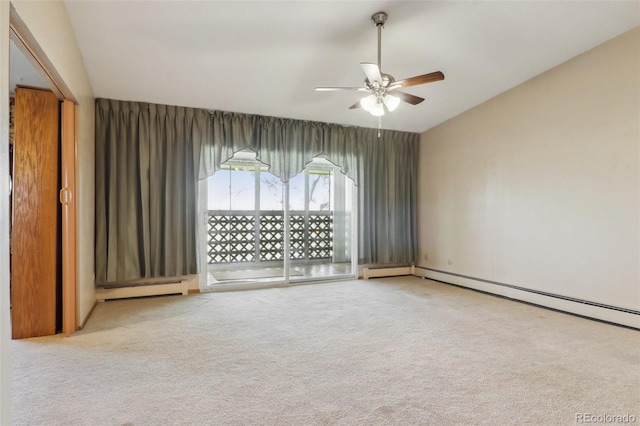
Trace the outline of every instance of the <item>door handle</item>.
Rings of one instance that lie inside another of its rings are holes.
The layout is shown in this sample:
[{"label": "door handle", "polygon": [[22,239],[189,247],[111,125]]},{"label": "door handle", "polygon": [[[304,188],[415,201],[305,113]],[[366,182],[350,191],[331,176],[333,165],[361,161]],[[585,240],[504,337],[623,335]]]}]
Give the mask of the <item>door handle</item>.
[{"label": "door handle", "polygon": [[60,203],[63,205],[68,205],[70,201],[71,197],[71,194],[68,188],[63,188],[60,190],[59,197]]}]

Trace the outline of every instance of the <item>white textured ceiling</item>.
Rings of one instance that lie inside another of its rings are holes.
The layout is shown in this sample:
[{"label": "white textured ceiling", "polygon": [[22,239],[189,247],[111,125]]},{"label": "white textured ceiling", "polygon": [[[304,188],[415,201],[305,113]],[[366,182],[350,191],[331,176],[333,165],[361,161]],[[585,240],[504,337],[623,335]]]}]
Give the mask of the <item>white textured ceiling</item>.
[{"label": "white textured ceiling", "polygon": [[440,70],[447,76],[444,81],[408,88],[407,92],[428,99],[418,106],[403,104],[395,111],[383,117],[382,128],[419,132],[424,131],[516,85],[640,24],[640,3],[636,1],[475,1],[469,2],[383,1],[66,1],[66,6],[96,97],[141,101],[372,127],[377,127],[377,120],[362,110],[347,110],[362,95],[358,92],[320,93],[313,91],[316,86],[359,86],[364,79],[359,63],[377,61],[377,32],[369,16],[380,10],[387,11],[389,18],[383,31],[382,70],[398,79]]}]

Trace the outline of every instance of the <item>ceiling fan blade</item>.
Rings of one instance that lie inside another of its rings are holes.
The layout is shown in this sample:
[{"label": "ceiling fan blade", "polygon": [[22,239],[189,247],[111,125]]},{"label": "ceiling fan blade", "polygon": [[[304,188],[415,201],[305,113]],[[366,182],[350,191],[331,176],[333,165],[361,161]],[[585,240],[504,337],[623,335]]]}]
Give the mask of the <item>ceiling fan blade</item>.
[{"label": "ceiling fan blade", "polygon": [[406,87],[428,83],[443,80],[445,78],[443,73],[439,71],[434,72],[413,77],[393,82],[389,86],[389,91],[397,88]]},{"label": "ceiling fan blade", "polygon": [[316,87],[315,90],[320,92],[325,91],[367,91],[367,89],[363,87]]},{"label": "ceiling fan blade", "polygon": [[420,97],[403,92],[398,91],[395,91],[389,95],[395,96],[401,100],[407,103],[414,105],[416,105],[424,101],[425,99]]},{"label": "ceiling fan blade", "polygon": [[358,101],[357,102],[350,106],[349,109],[354,109],[361,108],[361,103],[362,102]]},{"label": "ceiling fan blade", "polygon": [[380,85],[382,85],[382,77],[378,65],[373,63],[367,63],[365,62],[360,64],[366,76],[370,83],[376,82]]}]

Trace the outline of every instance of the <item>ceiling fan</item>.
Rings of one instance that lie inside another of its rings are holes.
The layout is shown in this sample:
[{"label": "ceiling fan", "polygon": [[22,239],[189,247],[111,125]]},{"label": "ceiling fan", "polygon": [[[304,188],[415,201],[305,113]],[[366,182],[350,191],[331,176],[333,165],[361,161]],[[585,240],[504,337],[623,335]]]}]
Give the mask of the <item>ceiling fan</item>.
[{"label": "ceiling fan", "polygon": [[421,103],[425,99],[420,97],[399,91],[398,89],[443,80],[444,74],[438,71],[396,81],[392,76],[381,71],[381,31],[388,17],[387,13],[381,11],[372,15],[371,19],[377,27],[378,33],[378,64],[366,62],[360,64],[366,76],[363,87],[316,87],[315,91],[358,91],[371,93],[351,106],[350,109],[362,108],[374,116],[380,117],[387,111],[394,111],[401,101],[414,105]]}]

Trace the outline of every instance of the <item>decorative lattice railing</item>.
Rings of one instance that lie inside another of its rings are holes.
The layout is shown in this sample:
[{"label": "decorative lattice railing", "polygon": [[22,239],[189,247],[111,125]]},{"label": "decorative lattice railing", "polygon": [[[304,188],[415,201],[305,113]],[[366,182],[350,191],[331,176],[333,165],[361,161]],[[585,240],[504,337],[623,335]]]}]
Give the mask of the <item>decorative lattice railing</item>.
[{"label": "decorative lattice railing", "polygon": [[[210,264],[252,262],[282,261],[284,257],[284,217],[282,211],[209,211],[208,222],[208,258]],[[306,260],[327,259],[333,257],[333,217],[330,211],[292,211],[289,215],[290,258],[294,260]]]}]

